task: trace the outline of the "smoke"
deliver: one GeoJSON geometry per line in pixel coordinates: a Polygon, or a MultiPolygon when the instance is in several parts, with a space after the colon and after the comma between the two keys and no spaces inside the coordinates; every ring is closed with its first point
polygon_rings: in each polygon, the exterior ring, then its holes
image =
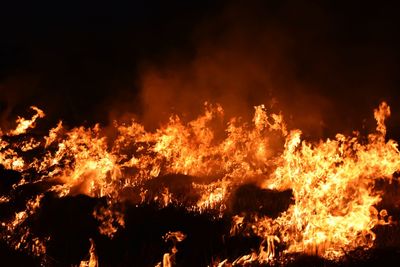
{"type": "MultiPolygon", "coordinates": [[[[328,1],[263,1],[206,1],[185,3],[160,1],[159,5],[137,2],[121,7],[99,7],[86,13],[77,11],[72,7],[65,7],[58,15],[44,16],[38,6],[37,15],[2,16],[7,27],[0,43],[0,115],[2,127],[32,104],[44,109],[50,120],[62,119],[70,125],[79,125],[83,122],[109,124],[112,120],[136,116],[143,120],[148,128],[153,128],[166,120],[170,113],[177,113],[188,119],[201,113],[203,101],[218,102],[224,107],[227,117],[236,115],[251,117],[254,105],[263,104],[275,111],[282,111],[291,128],[300,128],[308,137],[323,137],[356,129],[372,128],[374,123],[370,111],[385,99],[392,107],[395,115],[399,96],[396,92],[398,87],[399,55],[397,48],[400,44],[397,32],[398,18],[395,4],[335,3],[328,1]]],[[[398,115],[389,121],[389,127],[400,122],[398,115]]],[[[400,136],[400,132],[394,132],[394,136],[400,136]]]]}
{"type": "MultiPolygon", "coordinates": [[[[301,128],[307,137],[333,136],[337,131],[350,132],[354,129],[373,128],[373,121],[368,112],[381,100],[394,101],[398,98],[395,93],[396,81],[394,70],[399,69],[399,65],[391,58],[395,41],[381,40],[379,35],[388,36],[394,34],[390,18],[385,20],[380,13],[370,14],[375,7],[369,6],[366,13],[356,10],[356,6],[349,6],[340,15],[335,8],[324,2],[312,5],[306,5],[300,1],[293,1],[282,3],[256,1],[246,5],[237,3],[231,4],[220,13],[203,21],[195,28],[191,37],[195,53],[194,57],[186,60],[178,57],[169,58],[161,64],[143,66],[141,70],[141,98],[144,111],[144,120],[149,127],[153,127],[173,113],[178,113],[191,118],[198,114],[204,101],[217,102],[223,106],[228,116],[248,116],[252,114],[254,105],[264,104],[275,110],[282,110],[290,128],[301,128]],[[385,27],[384,32],[379,32],[381,27],[385,27]]],[[[388,12],[388,7],[380,7],[383,11],[388,12]]]]}

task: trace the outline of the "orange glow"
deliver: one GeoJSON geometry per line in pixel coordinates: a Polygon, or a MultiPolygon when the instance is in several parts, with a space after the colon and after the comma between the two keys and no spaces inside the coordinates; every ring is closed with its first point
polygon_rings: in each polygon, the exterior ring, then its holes
{"type": "MultiPolygon", "coordinates": [[[[154,132],[146,131],[142,125],[134,120],[129,124],[114,124],[117,135],[113,140],[104,136],[99,124],[91,128],[79,127],[66,130],[61,122],[44,137],[16,142],[7,141],[9,136],[21,136],[34,127],[36,119],[45,117],[43,111],[35,107],[36,114],[30,119],[18,118],[16,129],[0,134],[0,164],[6,168],[22,172],[33,169],[38,175],[37,181],[48,181],[54,184],[49,190],[61,197],[69,195],[83,194],[93,197],[106,197],[110,208],[103,207],[96,209],[93,215],[100,223],[100,233],[112,237],[124,223],[123,213],[112,207],[127,196],[122,194],[126,188],[140,188],[140,194],[128,198],[139,199],[138,204],[144,202],[148,194],[147,181],[167,175],[181,174],[195,178],[191,181],[182,179],[181,184],[189,183],[200,196],[195,204],[185,207],[189,210],[199,212],[215,210],[223,215],[229,205],[229,198],[234,189],[246,183],[254,183],[263,188],[280,191],[291,189],[293,193],[294,203],[277,217],[233,215],[231,235],[235,235],[247,230],[264,239],[258,251],[238,258],[233,264],[262,263],[274,261],[277,257],[275,246],[279,243],[286,245],[283,255],[294,253],[316,254],[327,259],[340,259],[346,252],[359,248],[373,248],[375,237],[373,229],[376,225],[392,223],[390,215],[386,210],[377,210],[377,205],[381,200],[381,191],[374,189],[377,179],[393,180],[393,174],[400,170],[400,154],[395,140],[386,140],[385,120],[390,114],[390,107],[384,102],[373,112],[377,123],[376,131],[365,138],[356,133],[350,136],[339,134],[333,139],[310,142],[301,138],[301,131],[297,129],[288,130],[281,114],[269,114],[263,105],[256,107],[252,122],[244,122],[239,118],[232,118],[224,125],[224,112],[221,106],[205,104],[205,113],[194,120],[185,123],[178,115],[171,116],[168,122],[154,132]],[[44,155],[32,158],[25,157],[21,154],[38,148],[45,150],[44,155]],[[221,124],[225,129],[220,131],[221,124]]],[[[24,220],[40,206],[41,196],[27,202],[25,211],[18,212],[13,220],[1,223],[1,227],[7,230],[3,238],[17,249],[25,248],[36,254],[44,254],[46,240],[31,239],[38,243],[34,246],[24,244],[30,229],[17,230],[24,220]]],[[[167,187],[163,187],[157,195],[152,195],[153,201],[159,202],[161,208],[170,205],[186,205],[167,187]]],[[[85,266],[98,266],[93,241],[89,260],[85,266]]],[[[176,252],[176,248],[163,257],[163,266],[171,266],[170,259],[176,252]]],[[[186,237],[180,232],[170,233],[179,243],[186,237]]],[[[0,196],[0,202],[8,202],[9,196],[0,196]]],[[[29,182],[22,179],[17,187],[29,182]]]]}

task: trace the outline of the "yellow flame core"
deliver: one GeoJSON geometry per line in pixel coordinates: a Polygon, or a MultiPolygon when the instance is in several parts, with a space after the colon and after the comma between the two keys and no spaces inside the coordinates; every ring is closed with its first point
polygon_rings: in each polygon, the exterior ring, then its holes
{"type": "MultiPolygon", "coordinates": [[[[375,207],[381,199],[381,192],[375,189],[376,179],[393,179],[393,174],[400,169],[400,155],[397,142],[385,139],[386,131],[385,120],[390,114],[390,107],[384,102],[373,113],[377,123],[376,132],[363,139],[357,134],[349,137],[338,133],[335,138],[312,143],[301,139],[301,130],[288,130],[280,114],[268,114],[264,105],[255,107],[255,113],[252,122],[244,124],[240,118],[231,118],[222,132],[215,131],[223,122],[224,110],[218,105],[205,104],[205,114],[185,124],[179,116],[172,116],[167,124],[154,132],[147,132],[142,125],[135,121],[128,125],[115,123],[116,137],[110,141],[104,136],[99,125],[89,128],[81,127],[65,130],[61,122],[42,139],[17,142],[8,141],[7,136],[20,136],[34,126],[37,119],[44,116],[43,110],[33,107],[36,113],[30,120],[18,117],[16,129],[0,135],[0,164],[6,168],[22,172],[34,169],[38,174],[38,180],[58,182],[48,190],[58,193],[60,197],[76,194],[85,194],[92,197],[106,197],[111,204],[121,201],[123,189],[140,187],[139,197],[143,203],[148,191],[144,187],[146,181],[169,174],[180,174],[204,178],[188,182],[182,179],[181,183],[193,183],[193,187],[200,195],[197,204],[186,208],[200,212],[210,209],[217,209],[223,214],[231,191],[242,184],[252,182],[264,188],[279,190],[292,189],[294,203],[276,218],[258,217],[247,220],[239,216],[234,216],[231,234],[237,234],[243,225],[250,225],[253,232],[265,240],[258,254],[245,255],[237,261],[269,261],[275,257],[274,243],[284,243],[286,247],[285,253],[299,252],[316,254],[329,259],[338,259],[346,252],[359,247],[370,248],[374,244],[375,235],[372,230],[377,224],[391,223],[384,219],[388,216],[386,211],[377,211],[375,207]],[[32,159],[21,156],[20,151],[34,150],[39,147],[46,149],[44,156],[32,159]],[[275,145],[281,142],[282,146],[278,150],[275,145]]],[[[124,227],[123,213],[100,208],[93,213],[101,223],[101,233],[111,236],[117,231],[116,226],[124,227]]],[[[12,230],[34,211],[31,203],[27,203],[27,210],[16,214],[14,221],[2,223],[3,227],[12,230]]],[[[154,199],[161,202],[161,207],[179,201],[165,187],[154,199]]],[[[9,201],[9,196],[1,196],[2,201],[9,201]]],[[[19,185],[26,183],[23,178],[19,185]]]]}

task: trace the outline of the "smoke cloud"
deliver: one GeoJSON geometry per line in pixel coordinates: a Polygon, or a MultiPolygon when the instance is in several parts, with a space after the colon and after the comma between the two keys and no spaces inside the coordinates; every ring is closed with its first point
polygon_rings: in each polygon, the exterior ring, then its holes
{"type": "MultiPolygon", "coordinates": [[[[20,13],[19,17],[5,14],[1,20],[14,22],[1,24],[10,26],[3,31],[4,35],[0,43],[1,66],[0,71],[0,115],[2,128],[33,104],[41,107],[52,121],[62,119],[72,126],[87,123],[109,124],[113,120],[134,116],[144,121],[146,127],[153,128],[164,122],[172,111],[188,119],[200,114],[204,101],[220,103],[224,107],[227,117],[239,115],[246,118],[252,115],[254,105],[264,104],[275,112],[281,109],[290,127],[301,128],[306,136],[319,138],[333,135],[335,133],[375,127],[371,110],[384,99],[392,106],[393,116],[389,122],[389,127],[400,123],[400,112],[396,112],[398,102],[399,40],[397,32],[398,17],[392,4],[343,4],[318,1],[311,4],[306,1],[222,1],[218,3],[205,1],[182,4],[178,1],[167,2],[160,1],[159,5],[139,3],[118,7],[97,7],[87,12],[78,12],[71,6],[52,16],[41,14],[47,10],[37,7],[37,17],[20,13]]],[[[400,136],[395,127],[389,134],[400,136]]]]}

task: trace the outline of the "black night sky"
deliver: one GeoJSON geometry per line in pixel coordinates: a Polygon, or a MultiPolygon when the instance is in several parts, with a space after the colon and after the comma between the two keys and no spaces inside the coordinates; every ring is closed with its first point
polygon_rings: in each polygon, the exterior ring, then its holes
{"type": "MultiPolygon", "coordinates": [[[[322,128],[308,132],[320,136],[361,127],[366,123],[373,125],[372,110],[384,99],[391,105],[393,113],[390,125],[400,123],[399,96],[400,49],[398,6],[388,2],[384,3],[359,1],[241,1],[134,1],[129,4],[33,4],[22,7],[1,7],[0,70],[0,113],[2,124],[14,119],[16,115],[27,110],[30,105],[36,105],[45,110],[51,120],[64,119],[71,125],[98,122],[106,123],[127,113],[150,119],[152,125],[159,122],[172,111],[183,112],[207,100],[237,107],[241,111],[256,104],[269,103],[275,97],[278,101],[277,108],[283,110],[286,118],[290,118],[307,133],[308,128],[322,128]],[[146,93],[146,78],[155,76],[163,79],[155,92],[146,93]],[[153,102],[154,98],[169,98],[161,103],[153,102]]],[[[191,112],[197,116],[201,109],[191,112]]]]}

